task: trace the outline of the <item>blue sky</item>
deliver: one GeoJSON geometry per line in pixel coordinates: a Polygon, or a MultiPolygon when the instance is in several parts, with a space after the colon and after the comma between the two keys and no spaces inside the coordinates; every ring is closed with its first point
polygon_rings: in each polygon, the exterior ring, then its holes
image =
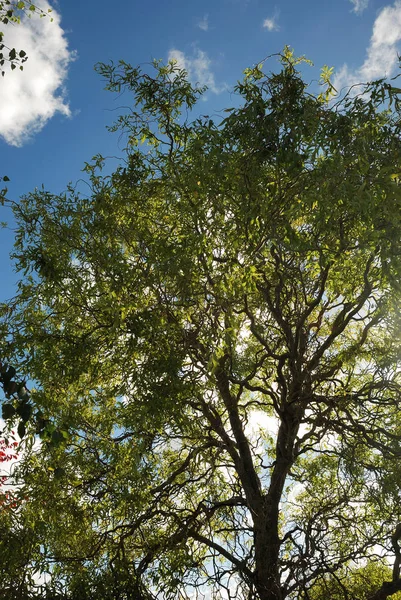
{"type": "MultiPolygon", "coordinates": [[[[114,3],[103,0],[59,0],[51,4],[53,19],[24,18],[22,24],[2,27],[9,45],[26,50],[29,58],[22,71],[7,72],[0,84],[0,174],[10,176],[9,197],[16,200],[23,194],[42,186],[54,193],[63,191],[67,183],[82,178],[81,168],[94,154],[121,155],[118,137],[107,132],[105,126],[111,124],[119,106],[119,98],[103,90],[105,84],[93,69],[95,62],[123,59],[134,64],[148,63],[151,59],[175,57],[188,71],[192,79],[208,85],[209,89],[201,107],[203,113],[210,114],[233,103],[230,91],[245,68],[280,50],[287,44],[294,48],[297,55],[304,54],[314,62],[315,68],[306,73],[309,80],[318,79],[318,69],[325,64],[335,67],[337,87],[397,73],[397,51],[401,52],[401,0],[391,3],[375,0],[288,0],[276,3],[265,0],[218,0],[199,2],[188,0],[120,0],[114,3]]],[[[13,294],[15,278],[8,256],[12,248],[13,234],[11,229],[0,229],[0,302],[13,294]]],[[[0,221],[10,220],[5,208],[0,207],[0,221]]],[[[41,0],[37,4],[45,9],[50,5],[41,0]]]]}

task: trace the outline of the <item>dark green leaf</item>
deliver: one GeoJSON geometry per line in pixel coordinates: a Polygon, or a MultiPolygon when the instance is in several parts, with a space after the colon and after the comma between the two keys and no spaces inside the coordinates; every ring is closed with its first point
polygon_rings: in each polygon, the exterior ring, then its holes
{"type": "Polygon", "coordinates": [[[31,416],[33,408],[32,405],[25,402],[21,402],[17,407],[16,411],[17,413],[21,418],[24,422],[27,422],[31,416]]]}
{"type": "Polygon", "coordinates": [[[25,435],[26,431],[26,427],[24,421],[20,421],[17,431],[20,438],[22,439],[25,435]]]}
{"type": "Polygon", "coordinates": [[[59,479],[63,477],[65,475],[65,471],[63,468],[59,467],[55,468],[55,469],[53,474],[55,479],[59,479]]]}
{"type": "Polygon", "coordinates": [[[6,383],[4,383],[4,390],[6,394],[6,395],[10,396],[14,394],[17,390],[18,384],[14,381],[10,381],[6,383]]]}
{"type": "Polygon", "coordinates": [[[2,417],[5,421],[6,420],[10,419],[15,415],[16,411],[13,405],[9,403],[6,403],[2,405],[2,417]]]}
{"type": "Polygon", "coordinates": [[[61,443],[65,441],[64,435],[62,434],[60,430],[56,429],[52,432],[51,437],[51,443],[56,447],[60,445],[61,443]]]}
{"type": "Polygon", "coordinates": [[[16,374],[16,371],[14,367],[10,366],[4,374],[3,372],[2,379],[3,383],[6,387],[8,384],[11,380],[16,374]]]}

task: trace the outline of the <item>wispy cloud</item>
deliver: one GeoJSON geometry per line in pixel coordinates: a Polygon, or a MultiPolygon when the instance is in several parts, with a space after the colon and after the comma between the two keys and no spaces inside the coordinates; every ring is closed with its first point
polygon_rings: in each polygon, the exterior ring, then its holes
{"type": "Polygon", "coordinates": [[[369,2],[369,0],[350,0],[354,8],[351,10],[357,14],[361,14],[368,6],[369,2]]]}
{"type": "Polygon", "coordinates": [[[211,69],[211,61],[206,53],[197,48],[191,56],[187,55],[183,52],[177,49],[170,49],[168,56],[168,61],[175,60],[180,68],[184,69],[187,71],[189,79],[194,83],[207,86],[208,90],[216,94],[218,94],[226,90],[226,84],[218,85],[215,80],[215,77],[211,69]]]}
{"type": "Polygon", "coordinates": [[[197,25],[200,29],[204,31],[208,31],[209,27],[208,14],[205,14],[203,18],[198,21],[197,25]]]}
{"type": "Polygon", "coordinates": [[[370,81],[381,77],[394,75],[398,62],[398,57],[397,53],[401,39],[401,0],[397,0],[392,6],[387,6],[382,9],[374,22],[372,34],[369,45],[366,51],[366,57],[362,65],[358,68],[354,69],[350,69],[348,65],[344,64],[335,77],[333,81],[335,88],[339,91],[343,88],[357,83],[370,81]]]}
{"type": "Polygon", "coordinates": [[[265,19],[262,26],[270,32],[277,31],[279,31],[279,26],[277,22],[278,20],[278,14],[276,11],[275,14],[271,17],[265,19]]]}
{"type": "MultiPolygon", "coordinates": [[[[57,112],[69,117],[71,113],[66,97],[65,85],[68,66],[75,54],[69,50],[65,34],[60,24],[60,16],[54,9],[51,15],[53,21],[49,18],[23,17],[20,24],[2,26],[7,46],[25,50],[29,58],[22,72],[17,69],[6,74],[0,83],[0,136],[10,145],[21,146],[35,134],[39,132],[57,112]]],[[[35,3],[46,11],[50,7],[44,0],[35,3]]]]}

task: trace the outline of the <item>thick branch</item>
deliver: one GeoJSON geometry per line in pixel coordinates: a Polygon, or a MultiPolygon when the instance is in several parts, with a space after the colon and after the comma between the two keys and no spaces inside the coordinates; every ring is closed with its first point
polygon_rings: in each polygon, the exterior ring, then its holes
{"type": "Polygon", "coordinates": [[[396,527],[391,539],[395,555],[393,570],[393,577],[391,582],[383,582],[381,588],[374,593],[368,600],[386,600],[390,596],[401,590],[400,570],[401,558],[401,550],[398,542],[401,537],[401,522],[396,527]]]}
{"type": "Polygon", "coordinates": [[[262,505],[262,494],[259,477],[256,472],[253,461],[248,439],[245,435],[235,399],[231,395],[228,378],[223,369],[219,368],[216,373],[216,377],[219,390],[229,416],[230,423],[237,445],[240,459],[236,465],[239,477],[243,486],[246,497],[254,517],[258,515],[262,505]]]}

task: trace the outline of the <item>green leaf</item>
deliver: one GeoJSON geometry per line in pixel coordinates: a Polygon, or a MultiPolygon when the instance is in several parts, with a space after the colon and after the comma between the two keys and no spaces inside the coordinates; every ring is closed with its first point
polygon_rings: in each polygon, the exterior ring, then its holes
{"type": "Polygon", "coordinates": [[[30,396],[29,392],[24,384],[19,384],[18,388],[17,389],[18,398],[21,400],[26,401],[28,400],[30,396]]]}
{"type": "Polygon", "coordinates": [[[1,378],[3,382],[3,383],[6,387],[10,382],[12,378],[16,375],[16,371],[14,367],[10,366],[8,367],[7,367],[5,373],[3,367],[2,371],[3,373],[1,378]]]}
{"type": "Polygon", "coordinates": [[[17,407],[16,411],[17,413],[25,423],[29,420],[32,414],[33,409],[32,405],[27,403],[28,402],[21,402],[17,407]]]}
{"type": "Polygon", "coordinates": [[[61,444],[65,439],[63,434],[57,429],[56,429],[52,432],[51,437],[51,441],[54,446],[57,446],[61,444]]]}
{"type": "Polygon", "coordinates": [[[21,439],[23,439],[26,433],[26,427],[24,421],[20,421],[20,422],[17,429],[18,434],[21,439]]]}
{"type": "Polygon", "coordinates": [[[65,474],[65,469],[64,469],[60,467],[56,467],[53,473],[55,479],[61,479],[65,474]]]}
{"type": "Polygon", "coordinates": [[[12,418],[16,413],[16,411],[13,405],[9,403],[4,403],[6,404],[2,404],[2,417],[4,420],[8,420],[12,418]]]}
{"type": "Polygon", "coordinates": [[[15,381],[7,381],[7,382],[3,384],[4,390],[7,396],[11,396],[17,391],[18,385],[15,381]]]}

